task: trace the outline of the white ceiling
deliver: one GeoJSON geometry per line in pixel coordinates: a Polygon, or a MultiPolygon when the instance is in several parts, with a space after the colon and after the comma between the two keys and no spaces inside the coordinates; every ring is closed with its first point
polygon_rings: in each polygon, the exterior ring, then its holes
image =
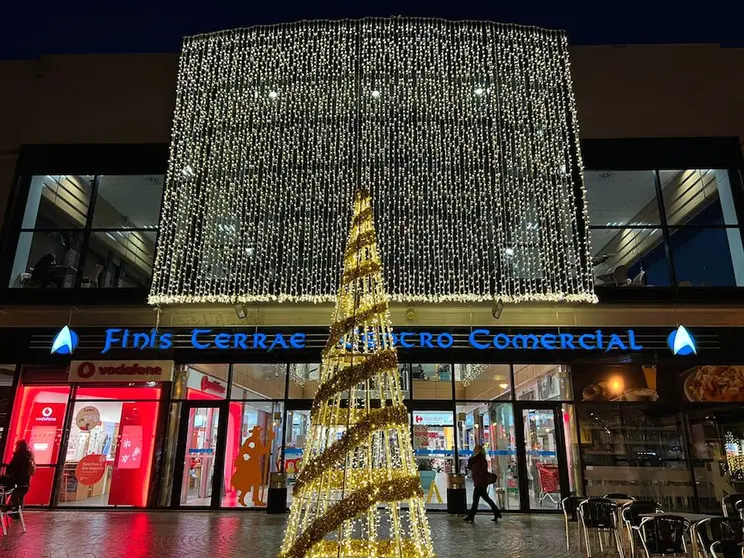
{"type": "Polygon", "coordinates": [[[162,196],[164,176],[160,175],[100,175],[98,189],[99,195],[116,208],[116,210],[124,216],[137,227],[143,227],[157,224],[162,196]]]}
{"type": "MultiPolygon", "coordinates": [[[[587,170],[584,174],[587,193],[590,225],[597,226],[605,226],[649,223],[648,219],[640,220],[635,218],[648,204],[655,204],[655,188],[653,171],[593,171],[587,170]]],[[[654,225],[659,223],[658,210],[654,208],[652,215],[654,225]]]]}

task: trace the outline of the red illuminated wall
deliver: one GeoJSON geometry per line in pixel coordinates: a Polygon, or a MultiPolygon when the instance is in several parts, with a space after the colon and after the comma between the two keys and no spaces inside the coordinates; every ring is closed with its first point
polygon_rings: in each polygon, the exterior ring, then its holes
{"type": "Polygon", "coordinates": [[[70,386],[21,386],[13,409],[7,444],[3,461],[7,464],[11,459],[16,443],[20,440],[26,440],[35,454],[37,469],[31,480],[30,489],[25,499],[26,505],[49,505],[56,466],[58,460],[67,402],[70,391],[70,386]]]}

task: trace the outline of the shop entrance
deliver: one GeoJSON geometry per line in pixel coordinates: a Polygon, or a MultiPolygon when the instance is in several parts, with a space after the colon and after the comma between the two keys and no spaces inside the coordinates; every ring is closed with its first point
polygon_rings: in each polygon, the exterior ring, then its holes
{"type": "Polygon", "coordinates": [[[225,450],[224,445],[225,434],[221,432],[221,426],[225,415],[223,403],[196,401],[183,403],[181,412],[175,476],[176,486],[172,496],[172,507],[220,507],[220,487],[222,483],[225,450]]]}
{"type": "Polygon", "coordinates": [[[525,402],[515,404],[515,417],[520,506],[523,511],[555,511],[560,509],[561,500],[575,490],[576,480],[575,476],[579,466],[577,454],[569,449],[575,437],[575,420],[573,414],[573,407],[559,404],[525,402]]]}

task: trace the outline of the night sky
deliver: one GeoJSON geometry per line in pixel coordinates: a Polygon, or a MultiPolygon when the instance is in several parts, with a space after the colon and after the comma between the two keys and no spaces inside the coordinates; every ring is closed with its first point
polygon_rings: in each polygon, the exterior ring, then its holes
{"type": "Polygon", "coordinates": [[[0,59],[26,59],[56,53],[178,52],[182,36],[229,28],[310,19],[333,19],[399,15],[438,17],[450,19],[482,19],[568,29],[571,44],[718,43],[730,47],[744,47],[744,3],[739,0],[624,1],[564,2],[482,0],[478,2],[467,2],[462,0],[415,2],[380,0],[376,2],[353,0],[343,2],[260,0],[235,0],[228,2],[157,0],[133,0],[117,2],[121,7],[113,8],[106,1],[44,0],[8,0],[7,6],[0,10],[0,59]]]}

